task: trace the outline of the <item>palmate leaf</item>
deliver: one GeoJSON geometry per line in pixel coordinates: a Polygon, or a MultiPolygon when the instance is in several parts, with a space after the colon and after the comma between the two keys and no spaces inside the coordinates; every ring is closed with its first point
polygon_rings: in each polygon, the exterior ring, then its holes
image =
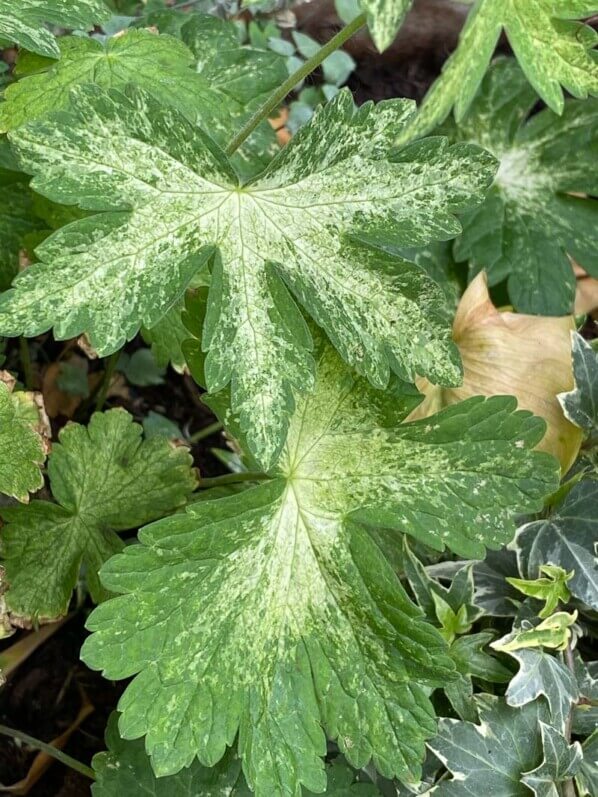
{"type": "Polygon", "coordinates": [[[502,797],[530,797],[530,791],[521,781],[522,775],[538,767],[543,762],[543,751],[540,722],[547,720],[547,710],[543,701],[536,701],[515,709],[510,707],[500,698],[484,694],[476,697],[480,720],[479,724],[444,718],[440,720],[438,735],[428,744],[431,749],[453,775],[453,779],[441,781],[434,790],[435,797],[479,797],[483,795],[496,795],[502,797]]]}
{"type": "Polygon", "coordinates": [[[512,546],[516,550],[520,572],[527,578],[536,578],[542,565],[547,563],[559,566],[568,572],[574,571],[566,586],[574,596],[598,612],[598,563],[595,553],[595,545],[598,538],[598,482],[588,479],[574,486],[563,501],[549,517],[525,524],[519,528],[512,546]]]}
{"type": "Polygon", "coordinates": [[[598,352],[576,332],[572,337],[573,367],[575,382],[575,388],[570,392],[559,394],[558,399],[567,418],[588,433],[592,434],[598,431],[598,352]]]}
{"type": "Polygon", "coordinates": [[[195,273],[217,247],[203,343],[208,352],[205,371],[208,389],[216,392],[232,380],[233,408],[239,412],[252,452],[268,469],[282,449],[296,391],[307,391],[314,381],[310,334],[290,291],[326,332],[344,358],[380,388],[387,386],[391,369],[407,380],[421,372],[441,384],[457,384],[461,377],[457,350],[452,342],[441,290],[417,267],[357,242],[358,237],[413,245],[456,235],[461,229],[453,213],[479,201],[494,172],[494,158],[473,146],[449,147],[445,139],[427,139],[392,155],[388,141],[413,111],[411,102],[399,100],[355,108],[350,93],[343,91],[315,115],[258,179],[241,187],[225,157],[213,142],[172,109],[157,106],[145,93],[132,89],[127,96],[87,87],[78,91],[75,112],[29,125],[11,134],[25,169],[35,175],[34,188],[54,200],[104,212],[60,229],[36,251],[42,262],[25,271],[0,301],[0,333],[35,335],[53,325],[57,338],[69,338],[85,331],[101,356],[116,350],[144,324],[151,329],[178,298],[195,273]]]}
{"type": "Polygon", "coordinates": [[[404,19],[412,4],[413,0],[359,0],[359,4],[367,16],[368,29],[377,48],[382,53],[393,41],[404,19]]]}
{"type": "Polygon", "coordinates": [[[95,601],[107,597],[98,580],[98,570],[108,558],[124,546],[116,532],[137,527],[172,511],[183,504],[197,482],[191,468],[191,457],[185,448],[175,446],[161,436],[142,442],[141,429],[124,410],[112,410],[102,414],[96,412],[87,428],[71,422],[61,431],[59,444],[54,444],[48,463],[48,472],[53,495],[57,502],[34,501],[26,507],[2,508],[1,514],[6,523],[2,531],[4,563],[10,588],[6,597],[7,606],[15,613],[34,618],[53,618],[65,613],[82,564],[86,567],[87,584],[95,601]]]}
{"type": "Polygon", "coordinates": [[[196,502],[183,514],[149,526],[140,532],[141,545],[128,548],[102,568],[104,587],[121,595],[100,606],[88,620],[92,634],[81,653],[88,665],[114,679],[137,675],[121,699],[120,731],[126,739],[143,735],[157,775],[173,774],[197,758],[207,766],[218,761],[239,732],[238,748],[249,784],[259,796],[300,795],[300,784],[319,793],[324,787],[325,734],[335,739],[351,765],[360,768],[371,758],[383,775],[417,780],[425,738],[434,734],[434,716],[421,684],[446,685],[454,669],[442,638],[413,605],[367,529],[379,526],[406,532],[431,545],[481,557],[485,544],[497,546],[513,532],[509,512],[541,506],[541,495],[556,484],[558,467],[552,457],[529,450],[542,435],[542,421],[516,410],[512,398],[474,399],[418,423],[400,424],[412,407],[412,396],[376,391],[349,369],[329,346],[319,354],[317,392],[299,402],[280,463],[272,478],[231,497],[196,502]]]}
{"type": "MultiPolygon", "coordinates": [[[[97,778],[91,789],[93,797],[114,797],[121,794],[131,797],[141,794],[156,797],[252,797],[252,792],[248,787],[241,771],[241,761],[230,749],[215,767],[204,767],[196,761],[177,774],[161,778],[155,776],[141,740],[127,741],[121,738],[118,731],[117,713],[113,713],[109,719],[106,731],[107,751],[95,756],[92,763],[97,778]]],[[[371,783],[356,780],[354,772],[339,757],[327,766],[328,784],[326,791],[327,797],[381,797],[378,789],[371,783]]]]}
{"type": "Polygon", "coordinates": [[[4,196],[0,206],[0,291],[7,290],[19,269],[19,253],[24,247],[26,236],[45,226],[36,216],[33,209],[34,205],[32,194],[25,182],[15,181],[10,183],[0,182],[0,190],[4,196]]]}
{"type": "Polygon", "coordinates": [[[591,28],[575,20],[595,14],[598,8],[597,0],[476,0],[461,34],[458,48],[445,63],[441,75],[428,92],[421,106],[419,114],[400,133],[398,139],[400,143],[428,133],[446,118],[454,106],[457,122],[464,117],[482,80],[503,30],[526,77],[542,100],[557,114],[562,113],[564,105],[563,88],[576,97],[582,99],[598,94],[598,57],[594,48],[598,42],[598,34],[591,28]]]}
{"type": "Polygon", "coordinates": [[[23,503],[29,501],[29,493],[39,490],[43,485],[42,467],[46,457],[47,447],[44,435],[40,427],[41,419],[39,414],[40,410],[34,394],[27,392],[13,392],[14,382],[6,372],[0,372],[0,438],[0,493],[16,498],[23,503]]]}
{"type": "MultiPolygon", "coordinates": [[[[7,88],[4,102],[0,106],[0,131],[13,130],[24,124],[70,106],[71,90],[78,86],[92,83],[100,87],[122,89],[132,82],[146,91],[157,101],[174,107],[191,121],[202,125],[219,144],[224,145],[264,95],[284,80],[286,73],[285,60],[273,53],[240,46],[234,24],[197,14],[185,26],[185,38],[190,46],[169,35],[157,35],[147,30],[128,29],[120,36],[110,38],[103,44],[93,38],[65,37],[60,40],[60,61],[41,61],[37,56],[27,55],[19,60],[18,69],[22,79],[7,88]],[[215,40],[201,33],[212,32],[215,40]]],[[[266,165],[277,149],[274,131],[266,121],[232,160],[243,176],[249,176],[266,165]]]]}
{"type": "Polygon", "coordinates": [[[0,41],[4,42],[15,43],[27,50],[52,58],[58,58],[60,54],[55,38],[49,30],[44,27],[46,23],[67,28],[78,28],[89,29],[95,24],[103,21],[109,17],[111,12],[102,0],[0,0],[0,41]]]}
{"type": "Polygon", "coordinates": [[[462,217],[463,233],[455,242],[454,253],[457,260],[469,260],[472,275],[485,268],[491,286],[507,279],[510,300],[522,312],[550,315],[563,315],[572,312],[576,282],[568,254],[593,275],[598,277],[598,200],[570,195],[571,192],[594,194],[598,192],[598,100],[568,101],[560,118],[548,109],[525,121],[537,98],[513,59],[501,59],[493,65],[468,113],[454,130],[454,140],[477,143],[492,152],[501,162],[494,184],[483,205],[462,217]]]}

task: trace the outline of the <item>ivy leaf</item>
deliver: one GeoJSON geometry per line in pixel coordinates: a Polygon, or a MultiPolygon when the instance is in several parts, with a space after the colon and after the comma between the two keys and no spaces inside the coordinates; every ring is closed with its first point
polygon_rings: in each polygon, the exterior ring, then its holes
{"type": "Polygon", "coordinates": [[[568,573],[560,567],[552,565],[540,565],[539,572],[545,576],[530,580],[515,578],[508,578],[507,581],[524,595],[546,602],[544,606],[538,613],[539,618],[548,618],[556,609],[559,602],[567,603],[571,596],[567,586],[573,575],[573,571],[568,573]]]}
{"type": "Polygon", "coordinates": [[[392,43],[404,19],[412,4],[412,0],[359,0],[359,4],[367,16],[368,29],[377,48],[381,52],[388,48],[392,43]]]}
{"type": "Polygon", "coordinates": [[[570,745],[562,734],[546,723],[540,722],[544,759],[539,766],[523,775],[522,782],[531,789],[536,797],[559,797],[560,793],[557,784],[570,779],[578,773],[583,759],[582,747],[578,741],[570,745]]]}
{"type": "Polygon", "coordinates": [[[525,619],[520,626],[499,640],[492,643],[492,647],[503,652],[511,652],[526,648],[538,648],[542,646],[561,651],[565,649],[571,638],[571,628],[577,619],[578,614],[576,610],[571,614],[564,612],[558,612],[543,620],[536,625],[525,619]]]}
{"type": "Polygon", "coordinates": [[[583,759],[579,772],[576,778],[576,784],[579,790],[581,797],[593,797],[598,791],[598,729],[582,744],[583,759]]]}
{"type": "Polygon", "coordinates": [[[598,353],[577,333],[573,333],[572,338],[572,352],[575,387],[571,392],[559,394],[558,399],[567,418],[588,433],[596,432],[598,428],[598,353]]]}
{"type": "Polygon", "coordinates": [[[14,613],[33,618],[53,618],[65,613],[83,563],[92,598],[97,601],[106,598],[106,592],[101,588],[97,573],[102,564],[124,546],[116,532],[133,528],[172,511],[184,502],[196,484],[188,451],[161,437],[142,442],[141,429],[125,411],[117,409],[93,415],[88,428],[71,422],[59,434],[60,443],[54,445],[48,463],[48,472],[53,495],[57,503],[36,500],[26,507],[2,508],[2,516],[7,523],[3,529],[3,550],[7,580],[11,586],[5,600],[14,613]]]}
{"type": "MultiPolygon", "coordinates": [[[[97,779],[91,788],[92,797],[113,797],[118,794],[133,795],[143,792],[154,797],[233,797],[251,797],[252,793],[247,786],[241,770],[241,760],[229,749],[215,767],[204,767],[196,761],[179,773],[163,778],[156,778],[142,741],[126,741],[121,738],[118,731],[118,715],[115,711],[109,719],[106,731],[106,741],[107,751],[94,756],[92,764],[97,779]]],[[[376,797],[381,794],[373,784],[355,781],[354,771],[338,758],[328,766],[328,787],[325,793],[331,797],[376,797]]]]}
{"type": "Polygon", "coordinates": [[[579,99],[598,94],[598,59],[593,48],[598,42],[598,35],[592,28],[574,20],[590,16],[596,12],[596,0],[476,0],[460,36],[459,46],[445,63],[441,75],[428,92],[421,106],[419,114],[401,133],[399,139],[401,143],[427,133],[446,118],[454,105],[457,122],[463,118],[477,91],[489,64],[503,29],[518,61],[527,79],[544,102],[557,114],[563,113],[564,101],[562,87],[579,99]]]}
{"type": "MultiPolygon", "coordinates": [[[[572,707],[580,697],[576,679],[573,673],[554,656],[540,649],[528,649],[510,650],[505,651],[521,665],[518,672],[511,681],[505,696],[508,704],[513,707],[520,707],[539,698],[542,694],[549,703],[553,724],[563,732],[572,707]]],[[[501,645],[504,640],[499,640],[494,646],[499,650],[505,650],[501,645]]]]}
{"type": "Polygon", "coordinates": [[[568,255],[594,276],[598,276],[598,200],[572,194],[594,194],[598,192],[598,170],[593,152],[598,142],[598,100],[568,101],[560,117],[547,109],[525,120],[537,99],[513,59],[501,59],[492,66],[469,112],[455,129],[455,140],[476,143],[485,147],[499,159],[500,165],[495,181],[483,205],[462,218],[463,232],[453,248],[458,261],[469,260],[472,273],[486,269],[490,286],[506,279],[510,299],[520,312],[559,316],[572,311],[576,281],[568,255]],[[570,152],[579,153],[573,165],[570,152]]]}
{"type": "Polygon", "coordinates": [[[567,584],[569,591],[577,598],[598,612],[598,565],[594,552],[594,547],[598,534],[598,482],[587,479],[575,485],[558,508],[547,518],[525,524],[519,528],[512,546],[516,551],[520,572],[527,578],[537,578],[541,566],[546,563],[558,566],[569,572],[573,570],[573,575],[567,584]]]}
{"type": "Polygon", "coordinates": [[[45,23],[66,28],[88,29],[108,18],[111,12],[101,0],[17,0],[0,0],[0,38],[3,42],[14,43],[27,50],[52,58],[58,58],[60,54],[55,38],[51,32],[44,27],[45,23]]]}
{"type": "Polygon", "coordinates": [[[452,719],[444,718],[440,720],[438,735],[427,745],[453,775],[451,780],[440,781],[434,791],[435,797],[478,797],[482,795],[504,795],[510,797],[529,797],[529,790],[521,782],[522,774],[530,771],[539,765],[544,758],[539,723],[546,720],[546,707],[540,700],[516,709],[510,707],[500,698],[484,694],[476,697],[480,721],[479,725],[452,719]],[[520,744],[514,744],[513,739],[525,740],[520,744]]]}
{"type": "Polygon", "coordinates": [[[11,134],[26,170],[35,174],[35,189],[55,200],[105,212],[61,228],[36,251],[41,261],[19,276],[13,289],[0,298],[0,333],[34,335],[53,326],[60,340],[86,331],[99,355],[115,351],[143,325],[156,325],[217,246],[202,346],[209,351],[204,370],[209,391],[217,391],[232,381],[232,404],[248,434],[251,451],[267,470],[275,462],[284,442],[296,392],[309,390],[314,379],[310,334],[291,292],[326,332],[345,359],[381,389],[388,384],[391,368],[407,381],[422,372],[440,384],[456,384],[461,378],[458,354],[452,341],[442,291],[417,267],[358,242],[357,237],[414,243],[456,234],[460,228],[452,212],[477,203],[494,170],[492,157],[464,144],[451,149],[443,138],[428,139],[391,156],[389,138],[412,112],[412,103],[399,100],[356,108],[349,92],[344,90],[313,116],[258,180],[240,187],[229,163],[213,142],[173,110],[158,106],[140,91],[102,93],[90,85],[77,91],[76,112],[26,126],[11,134]]]}
{"type": "Polygon", "coordinates": [[[449,651],[460,676],[460,680],[445,686],[444,691],[451,704],[460,718],[475,723],[478,719],[475,701],[472,677],[491,683],[505,683],[511,679],[511,673],[491,655],[484,651],[484,647],[493,639],[493,633],[484,632],[462,636],[454,640],[450,646],[449,651]]]}
{"type": "Polygon", "coordinates": [[[29,501],[29,493],[39,490],[44,483],[41,471],[48,449],[47,435],[43,429],[44,421],[48,421],[38,395],[27,391],[13,392],[15,381],[6,371],[0,371],[0,449],[2,453],[0,460],[0,492],[25,503],[29,501]]]}
{"type": "Polygon", "coordinates": [[[97,608],[87,626],[95,633],[86,641],[82,655],[89,666],[117,679],[136,676],[121,698],[120,734],[129,739],[144,735],[157,775],[173,774],[197,757],[207,766],[218,761],[239,730],[239,751],[250,786],[261,797],[279,794],[300,795],[300,784],[317,793],[326,787],[321,757],[326,751],[325,735],[335,740],[351,765],[361,769],[371,759],[383,775],[418,780],[425,739],[434,734],[434,712],[420,684],[446,685],[454,668],[441,635],[421,617],[367,529],[374,527],[399,530],[437,547],[481,554],[484,544],[496,545],[511,534],[510,512],[542,505],[540,497],[557,479],[558,466],[549,456],[529,450],[541,436],[543,423],[516,408],[511,398],[473,399],[418,423],[401,423],[412,407],[411,394],[383,394],[355,375],[328,346],[319,355],[317,392],[299,402],[282,457],[272,477],[231,497],[196,502],[181,514],[141,530],[140,545],[130,547],[102,568],[104,587],[121,595],[97,608]]]}

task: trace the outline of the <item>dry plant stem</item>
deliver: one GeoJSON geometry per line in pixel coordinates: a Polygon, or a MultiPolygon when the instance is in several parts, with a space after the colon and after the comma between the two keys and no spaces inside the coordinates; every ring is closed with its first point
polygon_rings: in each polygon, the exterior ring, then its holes
{"type": "Polygon", "coordinates": [[[19,341],[21,363],[25,387],[29,390],[33,389],[34,385],[32,365],[28,342],[25,337],[21,337],[19,341]]]}
{"type": "Polygon", "coordinates": [[[259,472],[242,472],[240,473],[231,473],[220,476],[200,479],[199,489],[204,489],[248,481],[261,481],[269,478],[267,474],[259,472]]]}
{"type": "Polygon", "coordinates": [[[106,400],[112,377],[113,374],[120,356],[120,350],[111,354],[107,361],[101,384],[96,398],[95,411],[101,411],[106,400]]]}
{"type": "Polygon", "coordinates": [[[49,744],[28,735],[18,730],[10,728],[0,724],[0,734],[5,735],[26,743],[31,747],[42,751],[72,769],[78,772],[91,780],[95,780],[95,774],[93,770],[75,759],[49,744]]]}
{"type": "Polygon", "coordinates": [[[343,28],[279,86],[271,94],[255,112],[231,141],[226,149],[226,153],[229,157],[234,153],[262,121],[270,116],[270,115],[296,86],[312,72],[330,55],[337,50],[362,27],[366,24],[366,14],[361,14],[343,28]]]}
{"type": "Polygon", "coordinates": [[[192,445],[223,429],[223,425],[220,421],[216,421],[200,429],[193,434],[189,437],[189,441],[192,445]]]}

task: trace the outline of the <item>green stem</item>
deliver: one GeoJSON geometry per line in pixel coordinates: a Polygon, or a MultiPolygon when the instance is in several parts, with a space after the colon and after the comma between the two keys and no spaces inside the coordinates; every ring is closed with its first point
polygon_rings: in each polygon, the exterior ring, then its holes
{"type": "Polygon", "coordinates": [[[232,473],[216,477],[204,478],[200,478],[200,482],[199,485],[200,489],[204,489],[248,481],[261,481],[269,478],[266,473],[258,472],[242,472],[238,473],[232,473]]]}
{"type": "MultiPolygon", "coordinates": [[[[575,678],[575,664],[573,652],[570,641],[569,641],[564,653],[564,657],[566,665],[575,678]]],[[[562,793],[563,797],[576,797],[576,790],[573,778],[563,781],[562,788],[562,793]]],[[[574,706],[571,706],[565,725],[565,738],[569,744],[571,741],[571,735],[573,714],[574,706]]]]}
{"type": "Polygon", "coordinates": [[[202,440],[219,431],[223,428],[223,424],[219,421],[215,421],[197,431],[189,437],[189,443],[194,444],[202,440]]]}
{"type": "Polygon", "coordinates": [[[0,734],[14,738],[26,743],[34,749],[38,749],[88,778],[95,781],[95,774],[93,770],[55,747],[18,730],[10,728],[0,724],[0,734]]]}
{"type": "Polygon", "coordinates": [[[226,154],[230,156],[234,153],[255,129],[262,120],[266,119],[295,87],[321,64],[327,57],[338,49],[366,23],[366,14],[361,14],[343,28],[311,57],[306,61],[277,88],[273,92],[255,112],[231,141],[226,149],[226,154]]]}
{"type": "Polygon", "coordinates": [[[120,356],[120,351],[117,351],[108,357],[106,364],[101,384],[97,394],[95,407],[95,411],[101,411],[106,400],[113,374],[120,356]]]}
{"type": "Polygon", "coordinates": [[[20,337],[19,343],[20,351],[20,355],[25,387],[29,390],[33,389],[34,385],[33,373],[30,352],[28,342],[25,337],[20,337]]]}

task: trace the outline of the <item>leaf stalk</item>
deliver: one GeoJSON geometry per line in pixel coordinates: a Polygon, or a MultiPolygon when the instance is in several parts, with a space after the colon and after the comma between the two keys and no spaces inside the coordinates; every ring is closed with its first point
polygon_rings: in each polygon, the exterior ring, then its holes
{"type": "Polygon", "coordinates": [[[0,734],[10,737],[26,743],[32,748],[40,750],[65,765],[92,780],[96,780],[94,770],[68,755],[50,744],[46,743],[18,730],[8,727],[4,725],[0,725],[0,734]]]}
{"type": "Polygon", "coordinates": [[[361,28],[366,24],[366,14],[360,14],[344,27],[312,56],[306,61],[279,86],[270,95],[248,120],[231,141],[226,149],[226,153],[229,157],[237,150],[262,121],[270,115],[293,89],[312,72],[330,55],[338,49],[361,28]]]}

